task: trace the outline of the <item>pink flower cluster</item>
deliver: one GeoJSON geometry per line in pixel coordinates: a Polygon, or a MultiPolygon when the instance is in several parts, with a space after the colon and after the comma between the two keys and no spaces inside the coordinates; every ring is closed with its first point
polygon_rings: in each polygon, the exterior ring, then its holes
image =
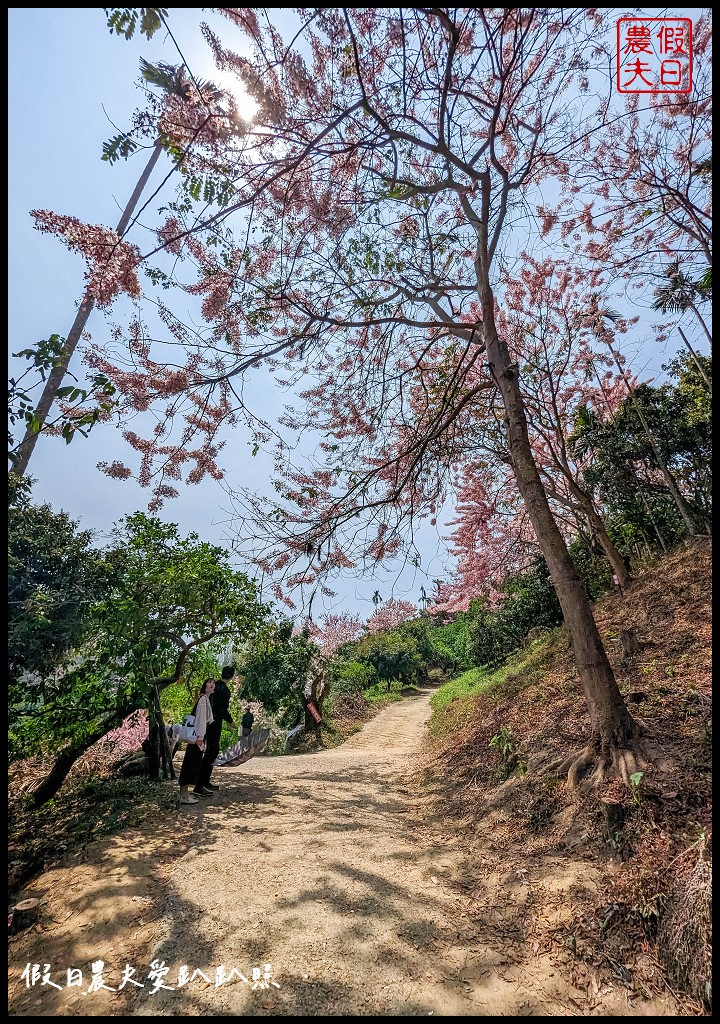
{"type": "Polygon", "coordinates": [[[83,255],[89,265],[86,275],[88,293],[93,297],[98,306],[108,306],[119,293],[125,293],[135,298],[141,297],[141,290],[137,269],[141,257],[138,247],[122,240],[115,230],[99,225],[87,225],[74,217],[56,214],[46,210],[32,210],[31,214],[39,231],[61,236],[69,248],[83,255]]]}
{"type": "Polygon", "coordinates": [[[344,614],[323,616],[319,624],[313,623],[311,627],[311,638],[319,647],[323,655],[330,656],[341,646],[358,638],[362,632],[363,627],[359,615],[344,614]]]}
{"type": "Polygon", "coordinates": [[[407,601],[390,599],[367,620],[366,629],[369,633],[381,632],[393,630],[402,623],[416,617],[418,613],[418,607],[407,601]]]}

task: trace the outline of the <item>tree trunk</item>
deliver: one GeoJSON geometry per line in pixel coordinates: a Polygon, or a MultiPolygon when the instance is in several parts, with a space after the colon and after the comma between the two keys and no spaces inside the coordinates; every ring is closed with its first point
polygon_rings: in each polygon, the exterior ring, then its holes
{"type": "Polygon", "coordinates": [[[304,698],[304,717],[303,730],[306,735],[311,732],[314,726],[314,719],[307,708],[308,700],[304,698]]]}
{"type": "Polygon", "coordinates": [[[176,779],[176,774],[174,768],[172,752],[169,741],[159,698],[159,691],[157,687],[155,688],[156,710],[156,723],[158,727],[159,739],[159,773],[158,777],[162,779],[176,779]]]}
{"type": "Polygon", "coordinates": [[[323,705],[329,686],[329,682],[326,662],[315,654],[310,660],[303,695],[303,702],[305,715],[304,722],[304,733],[314,732],[319,743],[321,739],[321,723],[316,721],[308,709],[308,704],[312,703],[321,718],[323,705]]]}
{"type": "Polygon", "coordinates": [[[160,703],[158,686],[154,685],[152,690],[148,709],[149,729],[148,773],[152,779],[159,780],[176,778],[160,703]]]}
{"type": "MultiPolygon", "coordinates": [[[[587,766],[591,756],[596,756],[601,769],[610,761],[617,763],[616,757],[638,731],[620,692],[599,634],[585,590],[576,573],[563,538],[552,514],[530,446],[526,414],[518,382],[518,366],[512,364],[507,344],[498,337],[494,316],[495,300],[490,281],[490,268],[493,250],[488,241],[488,226],[490,219],[491,180],[489,171],[482,176],[480,216],[473,210],[465,198],[462,203],[470,213],[477,235],[476,266],[478,293],[482,309],[482,334],[490,372],[500,394],[504,407],[510,459],[518,487],[549,570],[573,647],[576,666],[588,708],[592,732],[590,743],[583,754],[569,766],[568,778],[572,785],[579,772],[587,766]]],[[[622,765],[621,775],[628,776],[627,765],[622,765]]]]}
{"type": "Polygon", "coordinates": [[[563,538],[552,514],[531,450],[525,413],[518,381],[518,367],[511,363],[507,345],[499,339],[494,321],[494,297],[489,284],[480,287],[483,310],[483,331],[489,367],[502,399],[505,411],[510,455],[515,477],[542,552],[545,558],[571,640],[577,669],[588,707],[592,731],[591,747],[606,760],[613,751],[625,745],[636,733],[637,729],[620,692],[604,648],[583,586],[576,573],[563,538]]]}
{"type": "Polygon", "coordinates": [[[160,737],[162,766],[164,778],[174,780],[176,776],[173,760],[173,750],[171,749],[164,721],[161,716],[161,730],[160,737]]]}
{"type": "MultiPolygon", "coordinates": [[[[704,381],[709,391],[712,391],[711,382],[704,370],[699,360],[697,355],[681,328],[677,327],[682,340],[689,351],[697,369],[704,381]]],[[[710,341],[712,345],[712,340],[706,328],[706,332],[710,341]]]]}
{"type": "Polygon", "coordinates": [[[314,703],[311,696],[306,696],[303,698],[304,712],[304,733],[308,734],[312,732],[318,733],[319,726],[314,717],[308,709],[308,703],[314,703]]]}
{"type": "MultiPolygon", "coordinates": [[[[699,532],[673,475],[669,469],[635,394],[629,383],[625,380],[627,391],[633,406],[637,414],[652,450],[663,478],[690,536],[697,536],[699,532]]],[[[612,345],[608,343],[608,347],[612,355],[619,372],[623,372],[620,360],[612,345]]]]}
{"type": "MultiPolygon", "coordinates": [[[[12,471],[21,476],[25,475],[39,435],[45,423],[58,391],[67,372],[69,364],[91,313],[95,306],[95,300],[86,290],[64,345],[62,354],[47,379],[35,411],[35,417],[40,425],[37,431],[27,431],[17,449],[11,457],[12,471]]],[[[162,151],[162,144],[157,141],[146,166],[121,217],[116,229],[117,234],[122,237],[153,169],[162,151]]]]}
{"type": "Polygon", "coordinates": [[[630,583],[631,577],[623,558],[605,529],[604,522],[598,513],[591,497],[577,483],[568,471],[566,478],[572,494],[575,496],[587,518],[593,536],[601,546],[621,587],[625,587],[630,583]]]}
{"type": "Polygon", "coordinates": [[[643,505],[652,524],[661,547],[664,553],[668,553],[668,546],[664,537],[654,518],[650,504],[640,481],[638,481],[638,493],[641,499],[643,505]]]}
{"type": "Polygon", "coordinates": [[[122,722],[132,711],[136,710],[136,704],[125,706],[110,714],[88,734],[81,740],[71,742],[59,752],[49,773],[32,794],[33,806],[39,807],[53,797],[61,787],[74,763],[85,751],[114,727],[122,722]]]}
{"type": "Polygon", "coordinates": [[[593,520],[593,528],[598,541],[603,549],[621,588],[624,589],[631,581],[631,575],[627,568],[626,563],[609,536],[604,526],[603,520],[595,512],[595,517],[593,520]]]}
{"type": "Polygon", "coordinates": [[[158,780],[162,779],[162,761],[160,743],[160,730],[158,722],[152,713],[149,716],[148,750],[147,753],[147,769],[149,777],[154,780],[158,780]]]}
{"type": "MultiPolygon", "coordinates": [[[[691,303],[690,306],[695,314],[704,331],[710,347],[711,355],[712,353],[712,336],[703,317],[700,313],[695,303],[691,303]]],[[[683,340],[692,353],[690,346],[681,331],[680,332],[683,340]]],[[[710,382],[705,377],[708,386],[710,386],[710,382]]],[[[701,368],[700,371],[704,378],[705,376],[701,368]]]]}

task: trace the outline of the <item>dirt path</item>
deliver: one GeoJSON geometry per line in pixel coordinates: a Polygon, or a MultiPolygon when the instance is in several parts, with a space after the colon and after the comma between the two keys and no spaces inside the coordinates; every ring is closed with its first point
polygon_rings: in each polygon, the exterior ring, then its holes
{"type": "MultiPolygon", "coordinates": [[[[678,1015],[672,1000],[653,1000],[630,1005],[622,985],[580,981],[556,954],[540,951],[519,925],[517,910],[578,883],[559,858],[517,872],[490,848],[482,857],[443,832],[442,822],[429,819],[411,790],[412,757],[423,743],[430,691],[391,706],[341,747],[313,755],[256,759],[237,769],[216,769],[214,778],[223,788],[211,801],[182,809],[174,837],[166,820],[142,834],[126,832],[92,850],[89,862],[48,872],[25,892],[41,896],[50,922],[46,930],[20,935],[10,944],[11,1012],[15,1015],[326,1015],[538,1015],[678,1015]],[[103,960],[105,984],[118,988],[125,966],[134,968],[142,989],[127,981],[120,992],[89,991],[91,963],[103,960]],[[50,979],[62,983],[60,990],[19,978],[25,963],[50,964],[50,979]],[[480,888],[489,910],[484,921],[466,913],[468,892],[480,888]],[[148,976],[152,960],[169,968],[158,980],[174,988],[154,991],[148,976]],[[83,986],[66,987],[66,972],[71,966],[83,970],[83,986]],[[177,989],[182,966],[205,973],[177,989]],[[253,989],[253,967],[264,973],[268,963],[270,979],[253,989]],[[217,968],[236,974],[217,986],[217,968]],[[502,909],[494,894],[503,887],[502,909]],[[508,898],[516,913],[507,917],[508,898]]],[[[585,865],[584,885],[603,884],[585,865]]]]}

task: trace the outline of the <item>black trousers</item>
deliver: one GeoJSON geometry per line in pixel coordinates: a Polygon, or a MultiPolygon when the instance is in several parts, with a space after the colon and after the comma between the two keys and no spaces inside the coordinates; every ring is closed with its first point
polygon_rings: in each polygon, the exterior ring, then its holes
{"type": "Polygon", "coordinates": [[[200,748],[195,743],[187,745],[182,763],[178,782],[180,786],[193,785],[198,788],[201,782],[199,781],[202,768],[203,754],[200,748]]]}
{"type": "Polygon", "coordinates": [[[206,744],[206,748],[202,761],[199,777],[198,788],[206,785],[210,780],[213,768],[213,764],[220,750],[220,741],[222,729],[222,722],[213,722],[207,726],[205,738],[206,744]]]}

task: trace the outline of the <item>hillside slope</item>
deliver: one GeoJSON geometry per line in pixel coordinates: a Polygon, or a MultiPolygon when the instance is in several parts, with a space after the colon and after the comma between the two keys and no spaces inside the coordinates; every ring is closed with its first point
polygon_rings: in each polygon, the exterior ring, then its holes
{"type": "Polygon", "coordinates": [[[607,882],[566,896],[554,907],[542,902],[519,912],[516,899],[511,901],[519,923],[540,949],[565,945],[575,960],[580,978],[602,965],[636,994],[670,989],[686,1001],[687,1013],[708,1013],[711,999],[711,545],[699,540],[641,571],[625,595],[609,594],[594,610],[623,695],[656,754],[631,793],[613,781],[594,799],[572,799],[552,767],[586,743],[590,725],[564,630],[535,638],[494,681],[477,679],[481,693],[444,703],[442,689],[436,696],[431,728],[436,737],[426,759],[424,779],[433,806],[441,805],[468,842],[468,856],[491,845],[496,852],[496,865],[480,865],[478,891],[470,896],[468,910],[480,917],[503,898],[502,880],[511,868],[520,882],[548,855],[587,859],[589,871],[599,869],[607,882]]]}

